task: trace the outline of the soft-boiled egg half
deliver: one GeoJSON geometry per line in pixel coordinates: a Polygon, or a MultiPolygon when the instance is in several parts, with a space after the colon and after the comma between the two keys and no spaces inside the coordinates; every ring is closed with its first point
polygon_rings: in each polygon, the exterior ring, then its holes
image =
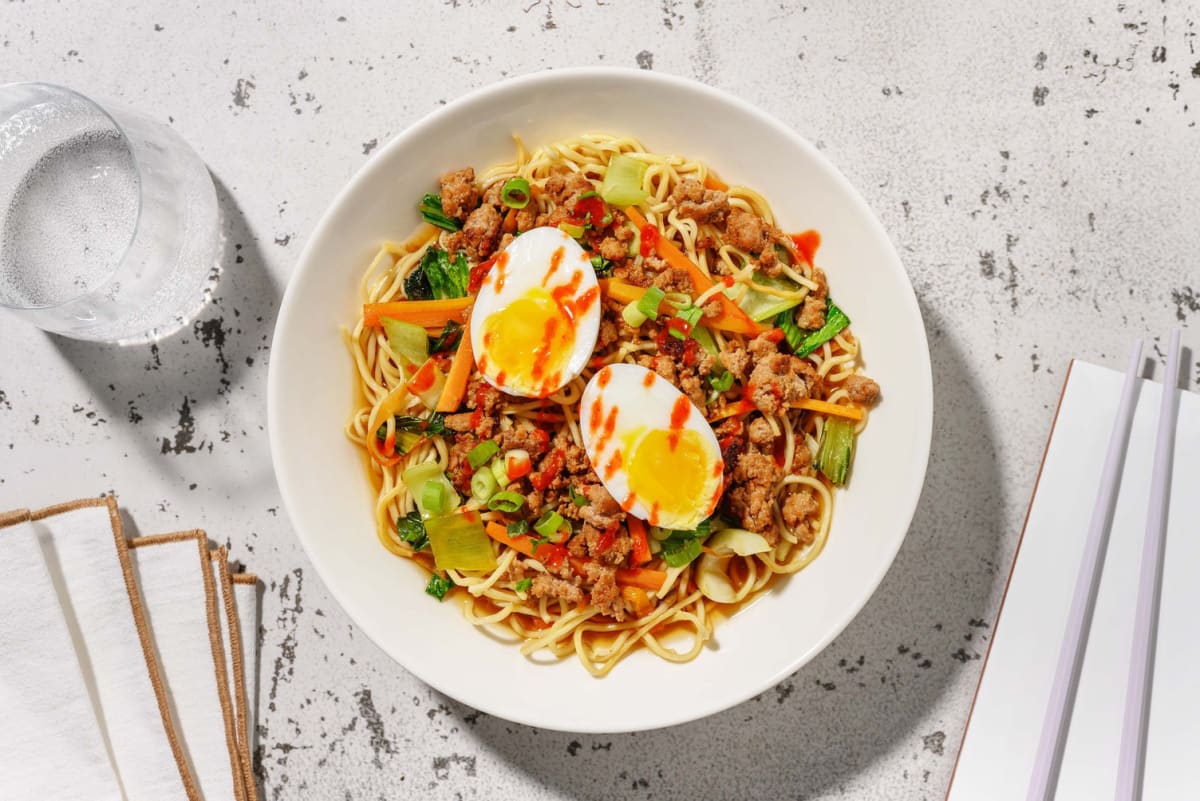
{"type": "Polygon", "coordinates": [[[499,253],[481,285],[471,314],[471,343],[479,372],[491,385],[510,394],[527,397],[548,397],[579,375],[592,355],[601,323],[599,287],[588,255],[573,238],[556,228],[540,227],[521,234],[499,253]]]}
{"type": "Polygon", "coordinates": [[[692,530],[715,510],[722,493],[723,460],[716,436],[700,410],[672,384],[652,371],[636,365],[620,363],[605,366],[592,377],[581,398],[580,423],[584,445],[591,464],[605,487],[626,512],[667,529],[692,530]]]}

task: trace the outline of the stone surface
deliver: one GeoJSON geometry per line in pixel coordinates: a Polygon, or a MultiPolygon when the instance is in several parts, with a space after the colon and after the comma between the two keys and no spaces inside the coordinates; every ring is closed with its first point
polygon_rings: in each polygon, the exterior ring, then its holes
{"type": "Polygon", "coordinates": [[[1200,69],[1195,8],[1177,2],[1078,3],[770,3],[451,0],[443,4],[341,3],[60,4],[9,2],[0,9],[0,76],[57,82],[140,109],[168,122],[200,151],[217,181],[230,244],[217,300],[190,329],[156,346],[118,349],[47,336],[7,318],[0,319],[0,509],[116,490],[143,533],[201,525],[264,579],[258,764],[266,798],[681,798],[942,799],[1065,369],[1071,356],[1119,366],[1133,336],[1159,337],[1173,325],[1183,326],[1197,380],[1200,314],[1199,137],[1200,69]],[[649,734],[593,737],[533,730],[477,713],[430,690],[400,669],[355,630],[311,570],[281,510],[265,434],[266,370],[275,311],[300,249],[327,202],[376,147],[434,108],[476,87],[535,69],[588,64],[640,67],[690,76],[736,93],[779,117],[818,144],[862,192],[894,238],[920,298],[931,344],[937,401],[933,453],[923,499],[904,547],[878,593],[841,637],[804,669],[750,702],[703,721],[649,734]]]}

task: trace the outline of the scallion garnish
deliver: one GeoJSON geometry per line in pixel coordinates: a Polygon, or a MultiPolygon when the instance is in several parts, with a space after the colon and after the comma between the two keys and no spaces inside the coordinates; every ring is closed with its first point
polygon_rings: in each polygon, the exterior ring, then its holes
{"type": "Polygon", "coordinates": [[[676,316],[684,320],[694,329],[703,314],[703,308],[694,305],[690,305],[676,311],[676,316]]]}
{"type": "Polygon", "coordinates": [[[468,462],[472,470],[477,470],[491,459],[499,450],[499,446],[494,440],[486,440],[481,442],[469,451],[467,455],[468,462]]]}
{"type": "Polygon", "coordinates": [[[506,524],[506,533],[511,537],[521,536],[527,534],[529,530],[529,522],[523,519],[506,524]]]}
{"type": "Polygon", "coordinates": [[[551,510],[546,510],[535,523],[533,527],[538,534],[546,538],[555,539],[556,534],[565,522],[564,518],[556,512],[551,510]]]}
{"type": "Polygon", "coordinates": [[[531,589],[533,583],[531,578],[525,578],[515,583],[515,591],[522,593],[528,593],[531,589]]]}
{"type": "Polygon", "coordinates": [[[659,305],[665,297],[665,293],[661,288],[652,286],[651,285],[637,302],[637,309],[648,319],[657,320],[659,305]]]}
{"type": "Polygon", "coordinates": [[[471,493],[473,498],[482,502],[486,501],[495,494],[498,488],[498,483],[491,470],[482,470],[473,474],[470,481],[471,493]]]}
{"type": "Polygon", "coordinates": [[[573,238],[578,239],[584,235],[586,229],[583,225],[565,221],[558,224],[559,229],[573,238]]]}
{"type": "Polygon", "coordinates": [[[514,177],[506,181],[501,190],[501,201],[507,207],[515,209],[522,209],[527,206],[531,198],[530,186],[527,180],[518,177],[514,177]]]}
{"type": "Polygon", "coordinates": [[[493,511],[498,511],[506,513],[514,513],[520,510],[525,504],[525,498],[521,494],[511,491],[501,491],[492,495],[487,504],[489,509],[493,511]]]}
{"type": "Polygon", "coordinates": [[[614,262],[598,254],[591,257],[590,261],[597,276],[603,277],[611,274],[614,267],[614,262]]]}
{"type": "Polygon", "coordinates": [[[582,507],[590,504],[590,500],[584,495],[575,490],[574,486],[569,486],[569,499],[577,506],[582,507]]]}
{"type": "Polygon", "coordinates": [[[429,514],[436,515],[444,514],[448,509],[448,499],[445,485],[439,481],[427,481],[422,489],[422,505],[429,514]]]}
{"type": "Polygon", "coordinates": [[[711,387],[718,392],[724,392],[731,389],[734,381],[734,376],[732,372],[724,371],[720,375],[712,374],[708,375],[708,381],[711,387]]]}

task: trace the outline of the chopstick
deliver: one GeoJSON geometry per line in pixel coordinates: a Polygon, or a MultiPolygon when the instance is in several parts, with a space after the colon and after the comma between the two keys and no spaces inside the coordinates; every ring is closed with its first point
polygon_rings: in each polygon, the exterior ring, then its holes
{"type": "Polygon", "coordinates": [[[1068,619],[1026,798],[1030,801],[1050,801],[1053,797],[1061,764],[1068,714],[1074,702],[1083,655],[1095,603],[1099,580],[1100,556],[1111,526],[1135,405],[1143,342],[1138,339],[1131,353],[1116,417],[1114,421],[1100,483],[1077,576],[1068,619]]]}
{"type": "Polygon", "coordinates": [[[1141,797],[1145,760],[1146,731],[1150,707],[1150,679],[1153,673],[1166,525],[1178,398],[1180,339],[1180,332],[1177,328],[1171,335],[1163,384],[1142,561],[1120,751],[1115,798],[1119,801],[1132,801],[1141,797]]]}

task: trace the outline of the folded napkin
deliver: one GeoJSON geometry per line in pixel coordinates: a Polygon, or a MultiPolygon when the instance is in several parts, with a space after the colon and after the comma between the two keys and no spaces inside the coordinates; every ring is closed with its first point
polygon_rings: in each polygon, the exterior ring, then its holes
{"type": "MultiPolygon", "coordinates": [[[[1002,801],[1025,798],[1036,757],[1039,733],[1048,706],[1060,643],[1067,625],[1075,569],[1079,565],[1105,458],[1106,436],[1117,413],[1123,379],[1122,373],[1076,360],[1070,367],[973,705],[948,794],[948,801],[1002,801]]],[[[1056,789],[1055,801],[1089,801],[1114,797],[1142,550],[1155,454],[1161,384],[1141,382],[1099,587],[1056,789]]],[[[1170,801],[1200,798],[1200,776],[1193,767],[1200,743],[1196,712],[1200,705],[1200,683],[1195,679],[1200,643],[1196,636],[1195,613],[1200,601],[1196,572],[1200,559],[1200,538],[1196,537],[1200,508],[1200,396],[1183,392],[1178,409],[1150,711],[1143,800],[1170,801]]]]}
{"type": "Polygon", "coordinates": [[[109,498],[79,501],[31,513],[24,510],[0,515],[0,715],[0,798],[225,801],[253,801],[256,797],[250,762],[252,708],[246,690],[256,685],[257,582],[252,576],[230,574],[224,549],[209,552],[206,536],[199,531],[126,540],[115,500],[109,498]]]}

